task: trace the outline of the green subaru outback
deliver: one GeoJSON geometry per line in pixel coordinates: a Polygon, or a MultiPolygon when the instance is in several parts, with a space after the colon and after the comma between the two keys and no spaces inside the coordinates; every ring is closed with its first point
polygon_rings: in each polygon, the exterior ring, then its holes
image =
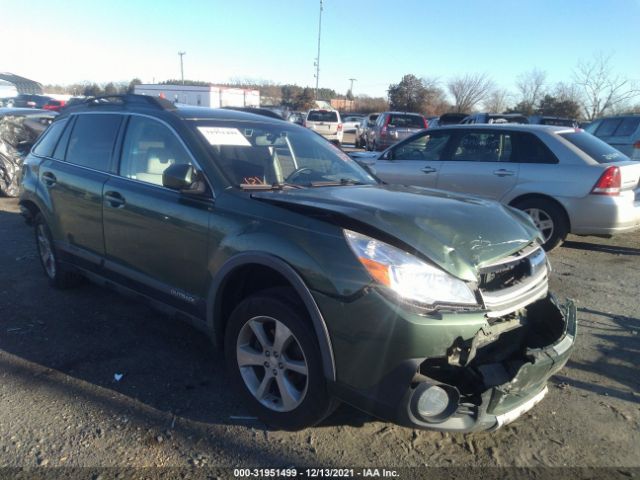
{"type": "Polygon", "coordinates": [[[548,291],[549,265],[537,230],[525,214],[495,202],[442,191],[383,184],[319,135],[290,123],[238,111],[176,107],[158,98],[129,95],[92,99],[61,114],[34,147],[24,163],[20,204],[23,215],[34,225],[37,249],[45,273],[53,287],[69,287],[81,277],[138,297],[203,329],[224,352],[230,377],[251,411],[272,427],[297,430],[321,422],[339,402],[346,402],[371,414],[410,427],[454,431],[491,430],[510,422],[545,396],[547,379],[565,365],[573,347],[576,331],[576,307],[570,302],[560,305],[548,291]]]}

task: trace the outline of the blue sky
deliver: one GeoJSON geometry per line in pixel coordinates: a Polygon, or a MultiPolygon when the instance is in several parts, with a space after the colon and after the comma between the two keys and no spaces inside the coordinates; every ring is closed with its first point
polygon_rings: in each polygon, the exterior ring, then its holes
{"type": "MultiPolygon", "coordinates": [[[[319,0],[181,0],[111,0],[107,1],[67,0],[0,0],[0,71],[9,71],[47,83],[126,81],[136,76],[147,82],[180,77],[178,51],[185,51],[185,78],[221,82],[240,77],[313,86],[317,40],[319,0]]],[[[638,49],[640,42],[640,0],[423,0],[323,0],[320,86],[346,92],[350,78],[356,78],[354,92],[384,97],[389,84],[399,81],[404,74],[445,78],[470,71],[489,74],[497,84],[512,90],[516,75],[535,67],[547,71],[550,82],[570,79],[572,69],[581,58],[588,59],[597,51],[613,55],[613,66],[619,74],[640,80],[638,49]]]]}

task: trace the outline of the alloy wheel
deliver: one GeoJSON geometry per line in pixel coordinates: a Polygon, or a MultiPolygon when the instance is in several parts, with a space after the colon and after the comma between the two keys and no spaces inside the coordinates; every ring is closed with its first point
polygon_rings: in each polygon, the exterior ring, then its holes
{"type": "Polygon", "coordinates": [[[39,224],[37,227],[37,239],[38,249],[43,266],[48,277],[52,279],[55,278],[56,273],[55,256],[51,244],[47,235],[46,234],[44,224],[39,224]]]}
{"type": "Polygon", "coordinates": [[[285,324],[271,317],[261,316],[252,318],[243,325],[238,335],[236,346],[236,358],[244,383],[253,396],[264,406],[273,411],[286,412],[296,409],[304,400],[308,386],[309,367],[299,341],[285,324]]]}
{"type": "Polygon", "coordinates": [[[545,242],[547,242],[552,236],[554,232],[554,223],[552,219],[548,213],[543,210],[536,208],[529,208],[524,210],[531,218],[536,226],[542,233],[545,242]]]}

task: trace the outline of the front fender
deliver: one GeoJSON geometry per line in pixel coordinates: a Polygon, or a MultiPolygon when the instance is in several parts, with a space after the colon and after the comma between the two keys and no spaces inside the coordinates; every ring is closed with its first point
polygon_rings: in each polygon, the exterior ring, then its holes
{"type": "Polygon", "coordinates": [[[224,319],[220,315],[222,299],[220,293],[223,289],[226,282],[238,268],[247,265],[261,265],[272,269],[285,277],[300,297],[309,313],[320,349],[325,377],[329,380],[335,381],[336,373],[332,344],[325,321],[314,299],[302,278],[293,267],[277,256],[257,251],[245,251],[237,254],[228,259],[217,272],[214,277],[206,300],[207,318],[212,324],[213,335],[216,339],[222,329],[224,319]]]}

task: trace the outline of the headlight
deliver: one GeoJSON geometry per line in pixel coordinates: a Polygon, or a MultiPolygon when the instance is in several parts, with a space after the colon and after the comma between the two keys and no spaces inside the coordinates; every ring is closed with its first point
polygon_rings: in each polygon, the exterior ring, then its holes
{"type": "Polygon", "coordinates": [[[406,300],[410,300],[429,305],[440,303],[471,305],[476,305],[477,301],[473,293],[466,283],[431,265],[399,249],[373,238],[348,230],[344,230],[345,238],[358,259],[367,270],[372,278],[393,291],[406,300]]]}

